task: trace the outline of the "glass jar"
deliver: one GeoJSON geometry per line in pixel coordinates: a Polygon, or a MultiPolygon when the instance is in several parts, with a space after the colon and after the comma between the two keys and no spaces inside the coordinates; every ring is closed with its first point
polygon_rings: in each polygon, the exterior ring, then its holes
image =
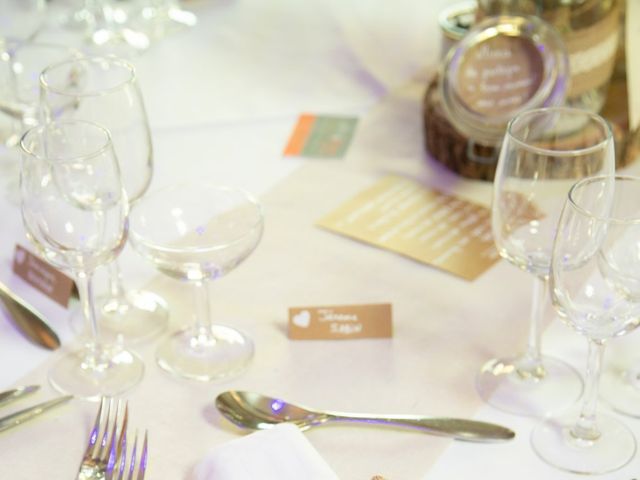
{"type": "Polygon", "coordinates": [[[620,38],[621,24],[621,15],[620,0],[478,0],[477,18],[481,19],[488,16],[505,15],[535,15],[552,25],[561,34],[569,57],[569,74],[570,79],[566,101],[567,105],[587,109],[594,112],[599,112],[605,102],[611,76],[614,68],[617,49],[620,38]]]}
{"type": "Polygon", "coordinates": [[[563,104],[566,97],[568,59],[563,41],[556,30],[547,23],[534,16],[503,16],[490,16],[478,23],[448,52],[441,65],[439,89],[443,109],[449,121],[469,142],[467,155],[475,161],[495,162],[495,151],[488,159],[477,156],[477,145],[496,147],[501,141],[508,122],[519,112],[533,108],[563,104]]]}

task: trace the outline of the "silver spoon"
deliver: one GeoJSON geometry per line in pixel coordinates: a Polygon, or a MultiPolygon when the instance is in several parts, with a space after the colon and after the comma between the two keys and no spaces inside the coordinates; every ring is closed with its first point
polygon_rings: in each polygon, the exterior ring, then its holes
{"type": "Polygon", "coordinates": [[[11,291],[7,286],[0,282],[0,300],[10,315],[9,318],[19,330],[31,341],[47,349],[54,350],[60,347],[60,341],[58,336],[47,323],[42,314],[24,300],[11,291]]]}
{"type": "Polygon", "coordinates": [[[256,393],[230,390],[219,394],[215,402],[217,409],[231,422],[243,428],[256,429],[266,429],[283,422],[289,422],[296,425],[302,430],[334,421],[389,425],[418,429],[428,433],[450,437],[460,440],[479,442],[506,441],[515,437],[515,433],[510,429],[494,424],[472,420],[453,418],[437,418],[412,415],[381,415],[342,413],[329,411],[319,411],[289,403],[281,399],[273,398],[256,393]]]}

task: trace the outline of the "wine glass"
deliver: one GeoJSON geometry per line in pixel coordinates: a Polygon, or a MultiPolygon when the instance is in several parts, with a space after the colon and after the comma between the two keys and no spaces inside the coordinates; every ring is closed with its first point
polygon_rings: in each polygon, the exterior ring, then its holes
{"type": "Polygon", "coordinates": [[[90,24],[89,36],[93,43],[103,48],[116,49],[126,52],[131,51],[145,51],[150,45],[150,37],[134,23],[140,8],[138,0],[94,0],[85,3],[85,8],[89,13],[91,19],[90,24]]]}
{"type": "Polygon", "coordinates": [[[9,200],[15,203],[19,203],[18,183],[20,163],[20,155],[17,147],[23,132],[28,128],[37,124],[39,120],[39,74],[48,64],[66,59],[80,56],[80,52],[65,46],[51,43],[13,40],[6,40],[0,47],[0,143],[3,147],[1,155],[3,176],[9,200]]]}
{"type": "Polygon", "coordinates": [[[608,415],[597,414],[598,385],[605,345],[608,339],[629,333],[640,324],[640,203],[640,177],[616,176],[600,176],[579,181],[571,190],[560,219],[554,244],[551,271],[551,293],[554,305],[562,320],[589,340],[585,395],[580,409],[546,421],[534,429],[531,439],[534,450],[545,461],[561,469],[577,473],[601,474],[618,469],[630,461],[636,450],[636,443],[633,433],[617,419],[608,415]]]}
{"type": "Polygon", "coordinates": [[[490,360],[481,368],[476,381],[477,390],[484,400],[501,410],[521,415],[544,416],[572,405],[582,393],[582,381],[577,371],[561,360],[542,355],[540,351],[541,324],[547,297],[547,282],[550,266],[552,245],[559,215],[568,191],[576,180],[591,175],[613,173],[615,166],[612,135],[608,124],[599,116],[583,110],[563,107],[549,107],[526,111],[518,115],[509,123],[500,154],[495,177],[492,210],[492,228],[496,245],[501,256],[514,265],[534,276],[533,297],[527,348],[523,355],[512,358],[498,358],[490,360]]]}
{"type": "Polygon", "coordinates": [[[212,324],[209,315],[208,282],[225,275],[245,260],[256,247],[263,232],[263,217],[261,207],[250,195],[240,189],[197,183],[167,187],[144,197],[132,207],[130,221],[130,240],[135,249],[166,275],[195,285],[196,323],[173,334],[157,347],[156,358],[161,368],[180,377],[204,381],[231,376],[240,372],[247,366],[253,355],[253,345],[251,340],[236,330],[226,326],[212,324]]]}
{"type": "Polygon", "coordinates": [[[4,139],[5,144],[12,146],[17,145],[24,130],[37,124],[39,120],[39,100],[40,96],[39,81],[39,76],[43,69],[50,64],[73,58],[78,58],[81,54],[75,49],[62,45],[52,43],[14,40],[6,40],[0,50],[0,112],[14,120],[18,124],[9,137],[4,139]]]}
{"type": "Polygon", "coordinates": [[[157,40],[175,31],[194,26],[197,24],[197,16],[192,12],[183,8],[178,0],[137,0],[140,5],[138,16],[141,24],[139,28],[147,34],[150,39],[157,40]]]}
{"type": "Polygon", "coordinates": [[[46,0],[0,0],[0,33],[0,40],[10,38],[23,40],[32,39],[38,32],[45,20],[47,8],[47,4],[46,0]]]}
{"type": "MultiPolygon", "coordinates": [[[[113,57],[85,57],[54,64],[46,68],[40,76],[41,103],[45,119],[73,118],[92,121],[104,126],[109,130],[120,167],[123,183],[130,203],[135,203],[147,190],[151,180],[153,165],[152,141],[145,108],[133,65],[123,60],[113,57]]],[[[145,341],[158,335],[165,329],[168,322],[168,310],[165,301],[154,293],[142,290],[129,290],[124,288],[118,263],[113,261],[110,266],[110,283],[108,296],[100,301],[100,321],[106,331],[128,342],[145,341]]]]}
{"type": "Polygon", "coordinates": [[[124,246],[127,236],[128,203],[120,178],[118,165],[108,131],[93,123],[69,120],[34,127],[26,132],[21,140],[22,160],[21,179],[22,215],[28,238],[50,262],[71,272],[75,278],[84,316],[92,335],[85,345],[60,357],[49,371],[49,379],[53,386],[61,391],[90,399],[120,394],[135,386],[142,378],[145,366],[138,357],[120,346],[103,343],[95,314],[92,286],[92,277],[96,268],[114,259],[124,246]]]}

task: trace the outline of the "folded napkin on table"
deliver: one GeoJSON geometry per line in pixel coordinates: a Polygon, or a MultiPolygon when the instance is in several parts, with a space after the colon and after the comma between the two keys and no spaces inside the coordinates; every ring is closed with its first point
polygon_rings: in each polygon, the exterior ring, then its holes
{"type": "Polygon", "coordinates": [[[193,472],[193,480],[338,480],[337,476],[296,426],[289,424],[280,424],[268,430],[260,431],[231,441],[213,449],[198,463],[193,472]]]}

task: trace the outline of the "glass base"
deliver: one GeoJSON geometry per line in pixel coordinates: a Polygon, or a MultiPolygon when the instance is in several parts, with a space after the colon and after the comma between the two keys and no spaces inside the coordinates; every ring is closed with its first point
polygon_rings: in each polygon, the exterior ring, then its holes
{"type": "Polygon", "coordinates": [[[484,401],[500,410],[514,414],[537,417],[545,417],[573,406],[583,392],[583,382],[581,376],[574,368],[562,361],[551,357],[542,356],[543,371],[537,376],[518,369],[516,365],[521,362],[522,358],[502,359],[492,359],[481,368],[476,380],[476,387],[479,394],[484,401]]]}
{"type": "Polygon", "coordinates": [[[49,380],[52,386],[61,392],[90,400],[97,400],[104,396],[115,396],[123,394],[134,387],[142,380],[144,373],[144,363],[138,356],[117,346],[106,346],[96,349],[89,346],[66,354],[58,359],[49,370],[49,380]]]}
{"type": "Polygon", "coordinates": [[[621,369],[609,368],[604,372],[600,381],[600,394],[604,402],[618,412],[634,417],[640,417],[640,364],[637,364],[625,370],[621,369]]]}
{"type": "Polygon", "coordinates": [[[124,297],[116,298],[104,298],[98,299],[97,303],[100,307],[99,312],[99,319],[101,330],[101,335],[108,341],[123,341],[127,343],[135,343],[147,341],[161,334],[167,328],[169,316],[169,310],[164,300],[156,294],[146,291],[128,291],[124,297]]]}
{"type": "Polygon", "coordinates": [[[585,440],[577,438],[570,432],[578,417],[578,412],[574,414],[547,420],[533,430],[531,437],[531,443],[534,450],[541,459],[555,467],[569,472],[583,474],[601,474],[614,471],[626,465],[635,455],[636,447],[636,441],[632,432],[623,424],[613,417],[599,414],[597,423],[600,435],[596,440],[585,440]]]}
{"type": "Polygon", "coordinates": [[[156,359],[159,366],[166,371],[178,377],[203,381],[221,379],[237,375],[246,369],[254,354],[253,342],[241,333],[229,327],[215,325],[207,329],[189,328],[175,333],[159,345],[156,354],[156,359]]]}

